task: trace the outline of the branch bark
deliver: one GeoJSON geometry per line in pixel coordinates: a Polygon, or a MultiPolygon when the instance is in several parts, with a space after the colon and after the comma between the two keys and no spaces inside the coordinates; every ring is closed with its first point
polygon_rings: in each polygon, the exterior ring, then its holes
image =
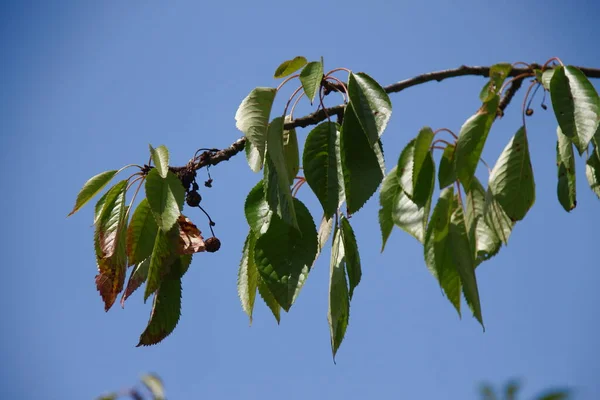
{"type": "MultiPolygon", "coordinates": [[[[485,66],[468,66],[464,65],[457,68],[442,70],[423,74],[383,87],[387,93],[397,93],[411,87],[434,81],[440,82],[446,79],[464,76],[475,76],[488,77],[491,67],[485,66]]],[[[206,152],[202,154],[200,160],[193,165],[194,170],[213,165],[226,161],[240,152],[244,149],[246,138],[242,137],[228,147],[216,152],[206,152]]],[[[321,109],[308,115],[296,119],[284,125],[285,129],[301,128],[317,124],[332,116],[342,117],[345,105],[339,105],[325,109],[321,109]]],[[[504,111],[527,77],[523,77],[513,81],[501,99],[499,107],[500,111],[499,116],[502,116],[504,111]]],[[[533,76],[534,69],[541,69],[540,64],[532,64],[527,68],[513,68],[508,77],[514,77],[528,73],[533,76]]],[[[584,67],[577,67],[589,78],[600,78],[600,69],[584,67]]],[[[187,167],[173,167],[174,170],[179,170],[187,167]]]]}

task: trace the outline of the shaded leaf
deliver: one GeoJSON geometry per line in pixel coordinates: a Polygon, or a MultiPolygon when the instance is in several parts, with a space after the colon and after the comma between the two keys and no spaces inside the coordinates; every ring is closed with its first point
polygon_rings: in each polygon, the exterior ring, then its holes
{"type": "Polygon", "coordinates": [[[261,277],[277,301],[287,312],[295,300],[306,279],[317,252],[317,235],[315,225],[309,212],[299,199],[294,199],[298,222],[298,230],[285,223],[277,216],[273,216],[266,232],[257,238],[255,249],[255,261],[261,277]]]}
{"type": "MultiPolygon", "coordinates": [[[[340,145],[342,171],[344,179],[344,190],[348,212],[353,213],[359,210],[376,191],[383,178],[383,172],[382,172],[378,155],[374,149],[370,146],[354,112],[351,107],[346,107],[341,133],[341,147],[340,145]]],[[[376,142],[374,146],[380,146],[376,142]]]]}
{"type": "Polygon", "coordinates": [[[150,145],[149,146],[152,160],[159,174],[162,178],[166,178],[168,170],[169,162],[169,154],[168,150],[164,145],[154,148],[150,145]]]}
{"type": "Polygon", "coordinates": [[[148,202],[158,226],[163,232],[169,231],[175,224],[182,210],[185,197],[185,190],[181,182],[173,172],[168,171],[166,178],[162,178],[156,169],[152,169],[148,174],[146,178],[145,189],[148,202]]]}
{"type": "Polygon", "coordinates": [[[265,199],[264,188],[264,183],[261,179],[257,184],[249,193],[246,199],[244,207],[246,219],[251,229],[258,235],[263,234],[268,229],[273,213],[269,207],[265,199]]]}
{"type": "Polygon", "coordinates": [[[265,282],[261,279],[260,274],[257,277],[258,287],[258,291],[261,297],[265,303],[271,311],[276,320],[279,325],[280,321],[280,317],[281,307],[273,295],[265,282]]]}
{"type": "MultiPolygon", "coordinates": [[[[181,276],[175,271],[169,274],[162,281],[154,298],[150,319],[147,327],[141,335],[137,347],[157,344],[170,334],[176,326],[179,320],[181,312],[181,276]]],[[[152,272],[152,264],[149,271],[152,272]]],[[[150,275],[148,282],[150,284],[150,275]]]]}
{"type": "Polygon", "coordinates": [[[576,204],[576,188],[575,163],[573,149],[571,140],[563,134],[559,128],[557,131],[558,138],[556,148],[556,158],[558,174],[557,195],[560,203],[564,209],[568,212],[575,208],[576,204]]]}
{"type": "Polygon", "coordinates": [[[440,190],[450,185],[455,182],[457,178],[454,167],[454,163],[455,145],[447,145],[444,149],[439,165],[438,178],[440,190]]]}
{"type": "Polygon", "coordinates": [[[348,91],[351,107],[355,112],[358,121],[362,127],[366,135],[371,146],[375,145],[383,133],[391,116],[392,110],[392,105],[389,97],[383,88],[372,78],[364,73],[350,73],[348,83],[348,91]]]}
{"type": "Polygon", "coordinates": [[[453,211],[450,221],[448,237],[450,247],[453,261],[459,274],[462,287],[465,298],[474,315],[483,327],[483,323],[477,282],[475,272],[475,264],[471,245],[467,234],[462,207],[460,204],[453,211]]]}
{"type": "Polygon", "coordinates": [[[326,217],[330,217],[337,209],[339,202],[338,162],[336,158],[336,151],[335,147],[339,130],[339,125],[335,123],[326,121],[316,126],[308,135],[304,146],[303,159],[303,170],[307,182],[317,197],[323,208],[326,217]]]}
{"type": "Polygon", "coordinates": [[[570,398],[571,398],[571,396],[569,390],[563,389],[554,389],[541,394],[536,397],[536,400],[566,400],[570,398]]]}
{"type": "Polygon", "coordinates": [[[153,374],[146,374],[141,377],[141,381],[152,394],[154,398],[153,400],[164,400],[165,398],[164,387],[161,379],[157,375],[153,374]]]}
{"type": "Polygon", "coordinates": [[[89,179],[84,185],[78,194],[76,200],[75,204],[72,210],[68,215],[69,216],[74,214],[105,187],[112,179],[118,172],[117,170],[111,170],[100,173],[89,179]]]}
{"type": "Polygon", "coordinates": [[[235,115],[236,127],[243,132],[247,139],[252,143],[252,147],[257,154],[249,156],[249,162],[250,166],[254,172],[258,172],[262,167],[262,161],[264,157],[267,138],[267,131],[270,114],[274,99],[277,92],[275,88],[257,87],[251,91],[249,95],[242,101],[235,115]]]}
{"type": "Polygon", "coordinates": [[[250,324],[252,324],[252,319],[253,311],[258,285],[258,271],[254,259],[254,248],[256,240],[256,235],[251,229],[248,234],[244,245],[242,258],[239,266],[237,283],[238,295],[241,302],[242,308],[249,318],[250,324]]]}
{"type": "Polygon", "coordinates": [[[574,142],[581,155],[585,150],[600,124],[600,99],[594,87],[584,74],[574,66],[560,66],[555,68],[550,84],[551,99],[556,118],[563,133],[570,138],[578,138],[574,142]]]}
{"type": "Polygon", "coordinates": [[[586,177],[591,189],[595,193],[598,198],[600,198],[600,159],[597,152],[595,151],[590,153],[590,155],[586,162],[586,177]]]}
{"type": "Polygon", "coordinates": [[[426,264],[432,275],[436,278],[451,304],[452,304],[460,315],[460,309],[461,283],[459,272],[455,262],[453,244],[450,235],[450,229],[451,217],[456,206],[454,199],[454,188],[451,186],[442,191],[435,207],[429,223],[427,227],[424,244],[424,253],[426,264]]]}
{"type": "Polygon", "coordinates": [[[431,155],[430,147],[434,136],[433,132],[429,126],[421,129],[415,140],[413,149],[412,188],[412,200],[420,207],[424,206],[428,201],[434,185],[435,175],[435,164],[431,155]]]}
{"type": "Polygon", "coordinates": [[[171,270],[171,266],[177,257],[176,250],[179,229],[175,227],[168,232],[158,231],[156,236],[149,267],[147,282],[144,295],[144,301],[159,288],[163,279],[171,270]]]}
{"type": "Polygon", "coordinates": [[[129,258],[129,265],[139,264],[150,256],[152,252],[156,235],[158,228],[151,210],[147,199],[145,197],[137,207],[133,215],[127,231],[127,254],[129,258]]]}
{"type": "Polygon", "coordinates": [[[204,240],[197,226],[191,222],[191,220],[183,215],[179,215],[177,223],[179,233],[179,237],[177,249],[177,254],[183,255],[188,254],[193,254],[198,252],[202,252],[206,250],[204,240]]]}
{"type": "Polygon", "coordinates": [[[304,91],[307,97],[312,104],[317,93],[320,87],[323,77],[323,62],[309,62],[303,69],[300,74],[299,78],[301,82],[304,91]]]}
{"type": "MultiPolygon", "coordinates": [[[[294,180],[297,175],[299,171],[299,150],[297,136],[295,128],[290,130],[284,130],[283,135],[283,146],[284,156],[286,164],[286,168],[288,173],[289,185],[293,184],[294,180]]],[[[289,118],[286,116],[286,123],[289,122],[289,118]]]]}
{"type": "Polygon", "coordinates": [[[463,125],[459,134],[454,155],[454,160],[456,175],[463,185],[469,187],[476,170],[478,164],[491,126],[495,119],[499,102],[499,96],[496,95],[488,102],[481,107],[476,114],[469,118],[463,125]]]}
{"type": "Polygon", "coordinates": [[[292,59],[284,61],[283,63],[279,65],[274,74],[274,79],[282,78],[288,76],[292,74],[307,64],[307,58],[300,56],[298,56],[292,59]]]}
{"type": "Polygon", "coordinates": [[[327,314],[330,329],[331,345],[334,359],[340,345],[343,340],[349,319],[349,296],[344,267],[345,266],[344,249],[343,241],[340,231],[336,225],[334,233],[331,256],[330,269],[329,300],[328,315],[327,314]]]}
{"type": "Polygon", "coordinates": [[[509,217],[514,221],[522,220],[535,201],[535,185],[530,158],[526,132],[524,127],[521,127],[506,146],[497,161],[489,177],[489,188],[497,201],[509,217]]]}
{"type": "Polygon", "coordinates": [[[512,65],[507,63],[500,63],[492,66],[489,73],[490,79],[486,84],[480,93],[480,98],[483,103],[487,102],[493,99],[496,94],[500,94],[499,92],[506,78],[512,69],[512,65]]]}
{"type": "Polygon", "coordinates": [[[340,232],[345,254],[345,262],[349,285],[349,298],[352,299],[354,290],[360,282],[362,274],[360,257],[354,232],[347,218],[342,215],[340,218],[340,232]]]}
{"type": "Polygon", "coordinates": [[[508,244],[508,240],[514,226],[514,223],[497,201],[489,187],[486,192],[484,212],[484,219],[486,223],[494,232],[499,239],[506,245],[508,244]]]}
{"type": "Polygon", "coordinates": [[[474,256],[475,266],[493,257],[499,252],[502,242],[495,232],[485,221],[485,203],[486,191],[476,177],[474,177],[469,188],[465,188],[466,197],[465,218],[465,222],[467,231],[474,256]]]}
{"type": "Polygon", "coordinates": [[[150,258],[148,258],[137,264],[136,264],[130,276],[125,290],[121,299],[121,306],[124,307],[126,301],[131,295],[136,290],[145,282],[148,276],[148,272],[150,263],[150,258]]]}

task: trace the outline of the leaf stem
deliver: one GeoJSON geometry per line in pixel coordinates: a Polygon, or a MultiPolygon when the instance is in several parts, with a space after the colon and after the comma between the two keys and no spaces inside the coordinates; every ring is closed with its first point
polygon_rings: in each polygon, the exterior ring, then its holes
{"type": "Polygon", "coordinates": [[[327,80],[332,80],[339,84],[342,87],[344,95],[344,104],[347,104],[349,100],[349,94],[346,85],[341,81],[335,77],[331,76],[324,78],[327,80]]]}
{"type": "Polygon", "coordinates": [[[525,129],[526,129],[526,118],[527,100],[531,91],[532,87],[535,85],[539,85],[538,81],[533,81],[529,86],[524,97],[522,107],[522,122],[525,129]]]}
{"type": "Polygon", "coordinates": [[[131,182],[127,189],[128,191],[131,186],[132,185],[139,180],[140,181],[138,186],[135,191],[133,196],[126,213],[124,220],[127,221],[131,209],[140,189],[145,179],[145,175],[144,177],[143,175],[131,182]]]}
{"type": "Polygon", "coordinates": [[[557,57],[553,57],[546,61],[542,67],[542,72],[546,70],[551,62],[557,62],[562,66],[564,66],[563,62],[557,57]]]}
{"type": "Polygon", "coordinates": [[[278,92],[285,84],[291,80],[300,76],[299,74],[295,74],[287,78],[277,87],[276,91],[278,92]]]}
{"type": "Polygon", "coordinates": [[[349,74],[353,72],[350,69],[341,67],[340,68],[336,68],[329,71],[325,74],[325,78],[330,77],[333,73],[341,71],[344,71],[348,73],[349,74]]]}
{"type": "Polygon", "coordinates": [[[529,71],[518,75],[511,79],[505,82],[498,93],[502,94],[509,84],[511,84],[515,81],[531,76],[533,76],[533,72],[529,71]]]}
{"type": "Polygon", "coordinates": [[[455,140],[458,140],[458,136],[453,132],[450,129],[446,128],[439,128],[433,132],[434,136],[441,132],[446,132],[452,135],[455,140]]]}
{"type": "Polygon", "coordinates": [[[297,105],[299,102],[301,98],[305,96],[305,92],[302,92],[296,99],[292,106],[291,110],[290,111],[290,120],[293,120],[293,114],[297,105]]]}
{"type": "Polygon", "coordinates": [[[303,89],[302,85],[301,85],[294,91],[288,100],[284,109],[283,116],[285,117],[286,113],[287,115],[287,110],[290,104],[293,99],[297,94],[297,93],[303,89]]]}

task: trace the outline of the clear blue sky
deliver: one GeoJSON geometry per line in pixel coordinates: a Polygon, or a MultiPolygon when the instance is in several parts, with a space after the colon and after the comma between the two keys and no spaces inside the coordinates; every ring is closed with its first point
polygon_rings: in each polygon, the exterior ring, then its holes
{"type": "MultiPolygon", "coordinates": [[[[477,270],[486,332],[467,314],[460,320],[424,265],[421,245],[400,230],[394,231],[385,254],[379,254],[380,238],[376,218],[378,205],[375,197],[353,220],[363,261],[363,279],[352,302],[350,325],[334,366],[331,358],[327,322],[328,252],[324,253],[291,311],[278,327],[263,303],[257,303],[253,327],[249,327],[236,295],[236,274],[247,227],[243,214],[243,200],[259,177],[251,172],[242,156],[213,168],[214,188],[202,192],[224,246],[218,253],[198,255],[184,280],[183,315],[175,332],[157,347],[134,348],[151,310],[137,292],[123,310],[116,306],[106,315],[94,285],[95,265],[92,242],[91,207],[66,220],[76,194],[85,179],[104,170],[147,161],[147,143],[168,145],[175,164],[184,164],[198,147],[225,147],[240,136],[233,123],[239,101],[254,87],[276,85],[271,76],[279,62],[300,54],[312,60],[324,55],[326,68],[343,67],[366,72],[385,84],[437,69],[518,61],[543,62],[554,55],[571,64],[600,67],[597,33],[600,6],[593,1],[418,2],[348,1],[341,2],[187,1],[72,1],[4,2],[0,8],[0,133],[5,181],[2,191],[2,311],[0,399],[90,399],[104,391],[132,385],[144,371],[153,371],[163,376],[170,399],[232,398],[291,399],[349,398],[475,399],[479,381],[500,384],[512,376],[525,379],[525,396],[551,385],[575,387],[579,399],[600,399],[599,323],[600,286],[596,224],[600,221],[600,203],[587,187],[582,162],[578,161],[578,207],[568,215],[556,200],[555,119],[538,107],[529,127],[538,200],[525,221],[516,226],[508,247],[477,270]]],[[[384,139],[389,169],[406,142],[424,125],[456,129],[477,109],[482,78],[471,77],[421,86],[392,96],[395,111],[384,139]]],[[[492,164],[518,127],[521,93],[492,132],[483,157],[492,164]]],[[[318,204],[306,186],[299,196],[318,215],[318,204]]],[[[206,229],[200,212],[189,215],[206,229]]]]}

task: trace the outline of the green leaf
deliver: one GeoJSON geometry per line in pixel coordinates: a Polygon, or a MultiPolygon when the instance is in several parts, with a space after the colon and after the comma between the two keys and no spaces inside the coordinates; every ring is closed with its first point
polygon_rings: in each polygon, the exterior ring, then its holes
{"type": "MultiPolygon", "coordinates": [[[[179,274],[174,271],[163,279],[154,298],[150,319],[147,327],[140,337],[137,347],[157,344],[170,334],[176,326],[179,320],[181,312],[181,278],[179,274]]],[[[148,281],[150,284],[150,275],[148,281]]]]}
{"type": "Polygon", "coordinates": [[[350,73],[348,83],[348,92],[350,100],[350,104],[355,112],[356,116],[366,135],[371,146],[374,146],[378,141],[386,127],[391,116],[392,110],[392,104],[385,90],[372,78],[364,73],[350,73]]]}
{"type": "Polygon", "coordinates": [[[340,229],[341,237],[345,254],[345,261],[349,284],[349,298],[352,299],[354,290],[360,282],[362,274],[360,257],[354,232],[347,218],[342,215],[340,219],[340,229]]]}
{"type": "Polygon", "coordinates": [[[257,239],[255,247],[255,261],[262,279],[283,309],[289,311],[306,279],[317,252],[317,233],[312,217],[306,207],[298,199],[294,199],[298,223],[298,230],[282,221],[279,217],[273,216],[266,232],[257,239]]]}
{"type": "Polygon", "coordinates": [[[545,90],[550,91],[550,89],[551,81],[555,71],[555,69],[548,69],[541,73],[541,77],[538,77],[538,81],[541,83],[545,90]]]}
{"type": "MultiPolygon", "coordinates": [[[[344,180],[344,189],[348,212],[353,213],[359,210],[376,191],[383,178],[383,173],[381,169],[378,153],[370,146],[368,141],[352,108],[347,106],[341,132],[341,163],[344,180]]],[[[375,147],[380,146],[376,142],[375,147]]]]}
{"type": "Polygon", "coordinates": [[[108,184],[117,173],[117,170],[109,170],[111,171],[106,171],[94,176],[88,180],[78,194],[76,200],[75,205],[72,210],[68,215],[69,216],[74,214],[90,200],[108,184]]]}
{"type": "Polygon", "coordinates": [[[107,191],[101,197],[98,201],[95,206],[94,215],[94,219],[93,224],[96,225],[102,213],[103,209],[107,196],[109,192],[107,191]]]}
{"type": "Polygon", "coordinates": [[[577,138],[574,143],[582,155],[600,124],[600,99],[594,87],[584,74],[574,66],[558,66],[555,70],[550,83],[551,100],[558,123],[563,133],[571,139],[577,138]]]}
{"type": "Polygon", "coordinates": [[[138,205],[133,215],[127,231],[127,252],[129,259],[129,264],[131,265],[140,263],[151,255],[158,227],[153,216],[147,199],[145,198],[138,205]]]}
{"type": "Polygon", "coordinates": [[[149,266],[147,282],[144,295],[144,301],[159,288],[165,276],[167,276],[171,270],[171,267],[177,257],[175,246],[178,238],[179,231],[177,225],[168,232],[158,231],[155,240],[149,266]]]}
{"type": "Polygon", "coordinates": [[[332,216],[337,209],[339,202],[338,162],[336,158],[336,151],[335,147],[339,130],[339,125],[332,122],[323,122],[315,127],[308,135],[304,146],[303,159],[303,164],[304,174],[307,182],[317,197],[323,208],[326,217],[332,216]]]}
{"type": "Polygon", "coordinates": [[[566,400],[570,398],[571,398],[570,391],[565,389],[561,390],[554,389],[549,391],[548,391],[537,396],[535,400],[566,400]]]}
{"type": "Polygon", "coordinates": [[[512,69],[512,65],[507,63],[502,63],[491,66],[489,74],[490,80],[486,84],[480,93],[480,98],[483,103],[488,102],[493,99],[496,94],[500,94],[499,92],[506,78],[512,69]]]}
{"type": "Polygon", "coordinates": [[[168,172],[169,162],[169,154],[168,150],[164,145],[154,148],[150,145],[149,145],[151,156],[156,169],[158,170],[159,174],[162,178],[166,178],[168,172]]]}
{"type": "MultiPolygon", "coordinates": [[[[284,130],[283,135],[283,149],[287,172],[288,172],[289,185],[292,185],[299,171],[299,150],[297,136],[295,128],[290,130],[284,130]]],[[[286,119],[286,122],[289,122],[289,115],[286,119]]]]}
{"type": "Polygon", "coordinates": [[[237,280],[238,295],[242,304],[242,308],[249,318],[250,324],[252,324],[252,317],[258,284],[258,271],[254,259],[254,248],[256,240],[256,235],[251,229],[247,237],[244,245],[242,258],[238,272],[238,282],[237,280]]]}
{"type": "Polygon", "coordinates": [[[438,179],[440,190],[450,185],[457,180],[456,175],[454,167],[454,163],[455,145],[447,145],[444,149],[442,156],[440,160],[438,175],[438,179]]]}
{"type": "Polygon", "coordinates": [[[257,148],[248,140],[246,140],[245,145],[245,153],[247,161],[252,171],[257,172],[262,168],[264,160],[264,154],[261,154],[257,148]]]}
{"type": "Polygon", "coordinates": [[[273,295],[265,282],[261,279],[260,274],[257,277],[258,287],[258,291],[261,297],[265,303],[271,311],[276,320],[279,325],[280,321],[280,317],[281,307],[273,295]]]}
{"type": "Polygon", "coordinates": [[[327,314],[330,330],[331,344],[334,360],[338,349],[344,337],[349,320],[349,296],[344,267],[345,264],[343,239],[337,226],[335,227],[331,256],[330,269],[329,302],[328,315],[327,314]]]}
{"type": "Polygon", "coordinates": [[[499,252],[502,242],[495,232],[485,221],[485,201],[486,191],[476,177],[474,177],[469,188],[465,188],[466,197],[465,218],[466,227],[474,256],[476,266],[494,256],[499,252]]]}
{"type": "Polygon", "coordinates": [[[575,208],[576,204],[576,187],[575,164],[573,149],[573,146],[571,140],[563,134],[559,128],[557,131],[558,138],[556,148],[556,155],[558,174],[557,195],[560,203],[567,212],[568,212],[575,208]]]}
{"type": "Polygon", "coordinates": [[[109,310],[114,303],[118,294],[123,288],[127,264],[126,245],[126,231],[127,227],[125,197],[127,181],[123,180],[115,185],[108,191],[101,214],[97,221],[94,239],[99,274],[95,277],[96,286],[105,304],[105,311],[109,310]]]}
{"type": "Polygon", "coordinates": [[[290,75],[307,64],[307,58],[300,56],[293,58],[294,59],[284,61],[276,70],[274,74],[274,78],[277,79],[285,77],[290,75]]]}
{"type": "Polygon", "coordinates": [[[131,295],[136,290],[145,282],[148,276],[148,272],[150,264],[150,258],[148,258],[137,264],[136,264],[130,276],[124,293],[121,299],[121,306],[124,307],[126,301],[131,295]]]}
{"type": "Polygon", "coordinates": [[[459,274],[462,287],[465,298],[474,315],[483,327],[483,323],[481,311],[480,301],[475,273],[475,263],[465,224],[462,206],[460,204],[453,211],[450,221],[448,238],[453,261],[459,274]]]}
{"type": "Polygon", "coordinates": [[[529,152],[527,137],[525,128],[521,127],[513,137],[503,151],[497,161],[489,177],[489,187],[498,203],[500,204],[508,216],[514,221],[522,220],[535,201],[535,185],[529,152]]]}
{"type": "Polygon", "coordinates": [[[435,182],[435,164],[431,155],[430,147],[434,136],[433,131],[428,127],[423,127],[417,136],[414,143],[413,154],[412,183],[413,183],[412,192],[412,200],[419,206],[424,206],[429,199],[435,182]]]}
{"type": "Polygon", "coordinates": [[[598,155],[598,152],[594,151],[590,155],[586,162],[586,177],[592,191],[600,198],[600,159],[598,155]]]}
{"type": "Polygon", "coordinates": [[[243,100],[238,109],[235,116],[237,128],[244,133],[248,141],[252,143],[253,149],[258,154],[248,158],[250,166],[254,172],[258,172],[262,167],[262,161],[264,157],[267,138],[267,131],[271,109],[274,101],[277,90],[275,88],[257,87],[251,91],[249,95],[243,100]]]}
{"type": "Polygon", "coordinates": [[[258,235],[263,234],[268,229],[273,213],[265,199],[264,188],[264,183],[261,179],[257,184],[249,193],[246,199],[244,208],[247,221],[251,229],[258,235]]]}
{"type": "Polygon", "coordinates": [[[323,216],[318,230],[318,245],[317,254],[315,258],[315,263],[319,256],[325,246],[331,235],[332,230],[333,226],[333,218],[331,217],[327,218],[324,214],[323,216]]]}
{"type": "Polygon", "coordinates": [[[162,178],[156,169],[152,169],[148,174],[146,178],[145,189],[148,202],[158,226],[164,232],[169,231],[176,222],[182,210],[185,197],[185,190],[181,182],[173,172],[168,171],[166,178],[162,178]]]}
{"type": "Polygon", "coordinates": [[[152,394],[154,400],[164,400],[165,398],[164,388],[163,384],[161,380],[157,375],[151,374],[144,374],[141,379],[142,382],[152,394]]]}
{"type": "Polygon", "coordinates": [[[436,278],[451,304],[452,304],[460,315],[460,305],[461,283],[459,272],[455,262],[453,244],[450,238],[450,227],[451,217],[456,206],[454,199],[454,189],[451,185],[449,188],[443,189],[434,210],[427,228],[424,245],[424,253],[426,264],[432,275],[436,278]]]}
{"type": "Polygon", "coordinates": [[[320,87],[323,77],[323,62],[309,62],[304,68],[301,72],[299,77],[304,91],[307,97],[312,104],[317,93],[320,87]]]}
{"type": "Polygon", "coordinates": [[[491,126],[495,119],[500,98],[496,95],[493,99],[483,105],[478,112],[467,120],[461,128],[457,142],[454,157],[455,170],[458,178],[465,187],[470,187],[471,180],[474,175],[482,153],[491,126]]]}
{"type": "Polygon", "coordinates": [[[496,200],[494,195],[488,186],[486,193],[484,212],[484,218],[485,222],[494,232],[499,239],[506,245],[508,244],[508,240],[515,224],[496,200]]]}

